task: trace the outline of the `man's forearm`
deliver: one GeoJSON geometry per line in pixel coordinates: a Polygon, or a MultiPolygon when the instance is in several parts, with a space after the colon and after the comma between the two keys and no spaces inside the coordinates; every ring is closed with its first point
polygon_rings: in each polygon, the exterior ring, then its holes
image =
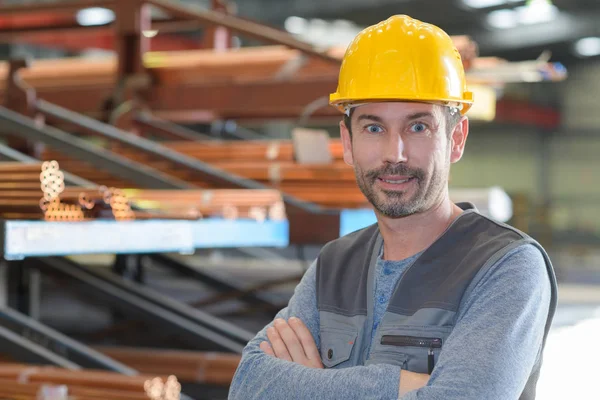
{"type": "Polygon", "coordinates": [[[400,367],[382,364],[341,369],[318,369],[310,368],[291,362],[275,358],[264,353],[260,349],[245,354],[232,383],[229,399],[262,399],[266,400],[275,399],[342,399],[346,400],[357,399],[394,399],[398,398],[400,367]]]}

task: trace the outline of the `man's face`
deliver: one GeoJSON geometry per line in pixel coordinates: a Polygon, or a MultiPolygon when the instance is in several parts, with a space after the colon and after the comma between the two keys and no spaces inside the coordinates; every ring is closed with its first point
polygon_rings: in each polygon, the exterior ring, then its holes
{"type": "Polygon", "coordinates": [[[435,205],[443,198],[448,182],[450,163],[458,161],[462,155],[468,128],[467,120],[462,118],[449,139],[448,130],[454,128],[446,126],[446,115],[442,106],[424,103],[404,102],[385,102],[362,105],[354,109],[351,120],[352,138],[343,122],[341,126],[341,133],[344,146],[344,160],[354,168],[358,185],[363,193],[373,206],[383,215],[392,218],[399,218],[428,210],[435,205]]]}

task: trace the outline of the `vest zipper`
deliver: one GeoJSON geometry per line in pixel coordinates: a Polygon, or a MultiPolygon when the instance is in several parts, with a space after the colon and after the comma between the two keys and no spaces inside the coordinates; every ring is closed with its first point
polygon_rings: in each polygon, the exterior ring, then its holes
{"type": "Polygon", "coordinates": [[[381,340],[381,344],[386,345],[417,347],[428,348],[427,358],[428,362],[428,374],[431,375],[435,362],[433,348],[442,348],[442,339],[438,338],[424,338],[408,336],[390,335],[384,335],[381,340]]]}
{"type": "Polygon", "coordinates": [[[381,344],[386,345],[405,346],[414,347],[437,348],[442,348],[442,339],[438,338],[424,338],[409,336],[388,335],[384,335],[381,340],[381,344]]]}

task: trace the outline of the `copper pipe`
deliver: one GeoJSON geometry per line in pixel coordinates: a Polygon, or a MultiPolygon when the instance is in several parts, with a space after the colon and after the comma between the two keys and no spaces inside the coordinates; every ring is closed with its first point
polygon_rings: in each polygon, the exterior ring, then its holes
{"type": "Polygon", "coordinates": [[[191,382],[224,385],[230,384],[234,373],[240,361],[240,356],[227,353],[220,353],[176,350],[143,349],[127,347],[118,347],[100,346],[94,348],[114,359],[131,366],[144,374],[157,375],[165,375],[174,374],[181,380],[185,382],[191,382]]]}

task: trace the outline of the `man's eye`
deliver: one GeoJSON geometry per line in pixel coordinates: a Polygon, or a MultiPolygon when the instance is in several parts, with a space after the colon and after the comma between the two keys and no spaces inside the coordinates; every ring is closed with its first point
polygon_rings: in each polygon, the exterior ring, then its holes
{"type": "Polygon", "coordinates": [[[383,130],[380,126],[376,125],[370,125],[366,127],[366,130],[370,133],[379,133],[383,132],[383,130]]]}
{"type": "Polygon", "coordinates": [[[422,123],[415,123],[410,128],[412,132],[418,133],[425,132],[427,129],[427,125],[426,125],[422,123]]]}

